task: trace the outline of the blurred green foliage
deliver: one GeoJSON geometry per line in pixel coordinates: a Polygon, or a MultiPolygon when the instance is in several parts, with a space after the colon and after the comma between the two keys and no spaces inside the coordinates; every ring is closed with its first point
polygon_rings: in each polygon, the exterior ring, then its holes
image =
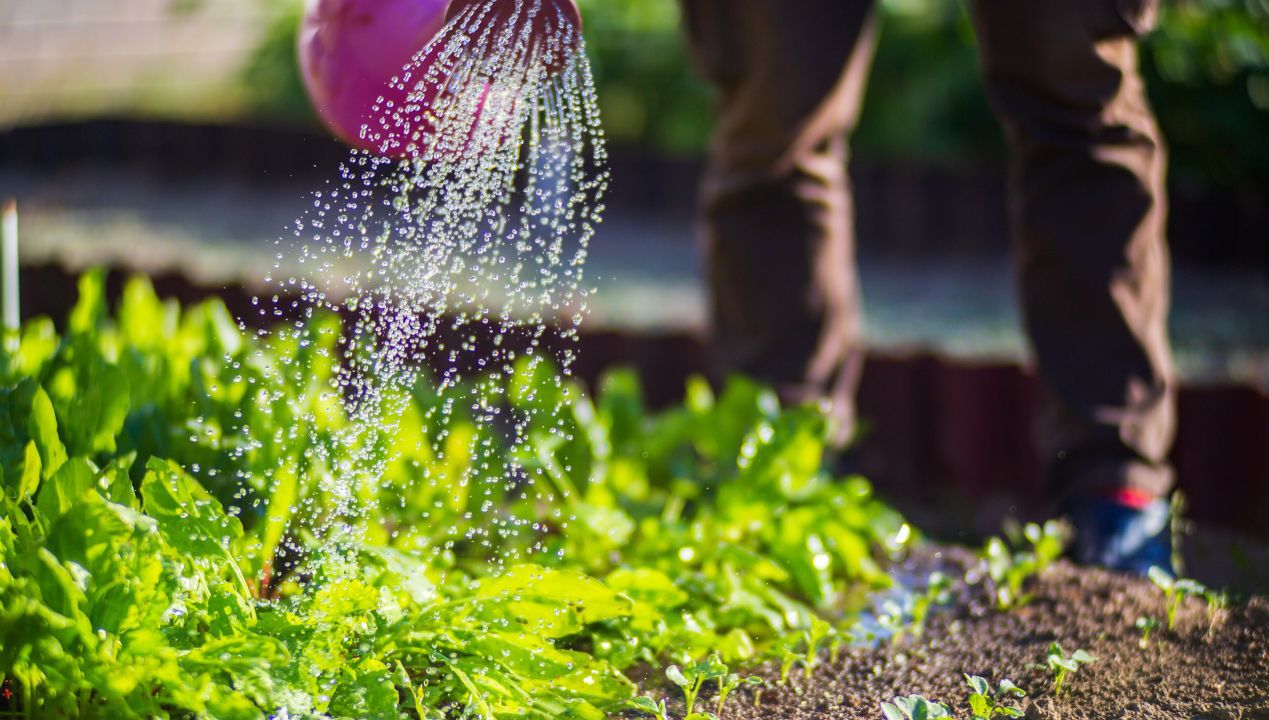
{"type": "MultiPolygon", "coordinates": [[[[1143,43],[1142,66],[1162,125],[1173,149],[1173,172],[1189,180],[1224,185],[1269,181],[1269,63],[1269,0],[1170,0],[1163,8],[1159,28],[1143,43]]],[[[1002,159],[1006,150],[979,80],[974,35],[962,0],[881,0],[883,28],[861,123],[853,143],[857,155],[881,159],[919,158],[923,162],[960,162],[1002,159]]],[[[678,0],[579,0],[586,22],[586,34],[608,132],[615,143],[649,146],[673,154],[697,153],[705,146],[710,130],[710,89],[691,70],[681,32],[678,0]]],[[[294,4],[297,11],[280,19],[246,72],[262,115],[278,119],[312,121],[293,60],[298,0],[268,0],[294,4]]]]}
{"type": "Polygon", "coordinates": [[[1269,182],[1269,65],[1269,0],[1177,0],[1164,6],[1160,30],[1150,37],[1142,62],[1159,119],[1173,149],[1173,171],[1191,180],[1227,185],[1246,181],[1269,182]]]}

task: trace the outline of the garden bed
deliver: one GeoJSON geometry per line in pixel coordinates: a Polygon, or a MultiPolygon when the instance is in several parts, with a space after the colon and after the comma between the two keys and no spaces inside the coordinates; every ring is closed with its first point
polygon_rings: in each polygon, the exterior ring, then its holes
{"type": "MultiPolygon", "coordinates": [[[[763,673],[768,679],[759,706],[735,703],[724,716],[732,720],[880,718],[880,703],[899,695],[917,694],[949,704],[957,717],[969,717],[964,673],[984,676],[994,683],[1008,677],[1031,695],[1020,704],[1029,718],[1079,719],[1086,718],[1269,718],[1269,599],[1258,597],[1220,612],[1213,625],[1202,602],[1191,599],[1179,611],[1175,630],[1157,629],[1143,649],[1137,617],[1165,617],[1164,594],[1149,581],[1061,562],[1053,566],[1035,583],[1032,603],[1004,614],[990,609],[981,593],[965,596],[966,603],[931,617],[924,640],[848,651],[838,663],[821,667],[809,681],[795,672],[786,686],[778,685],[778,668],[766,666],[763,673]],[[1053,695],[1051,675],[1044,666],[1046,651],[1056,641],[1070,651],[1080,647],[1099,659],[1066,680],[1068,687],[1059,698],[1053,695]]],[[[949,552],[963,561],[965,551],[949,552]]]]}
{"type": "MultiPolygon", "coordinates": [[[[1183,606],[1176,631],[1157,631],[1150,647],[1138,647],[1137,617],[1164,617],[1162,591],[1143,582],[1056,563],[1066,534],[1059,522],[1007,532],[977,554],[931,546],[859,476],[835,477],[824,469],[830,426],[815,407],[782,407],[772,392],[740,377],[717,390],[700,378],[690,381],[682,405],[653,412],[632,372],[609,372],[589,394],[540,356],[523,356],[505,376],[479,375],[443,385],[426,376],[381,390],[374,405],[339,382],[340,319],[328,314],[264,337],[241,331],[219,301],[186,308],[162,300],[144,278],[129,282],[112,312],[103,273],[89,273],[61,333],[48,318],[31,320],[0,356],[0,717],[359,718],[605,720],[656,698],[668,678],[711,693],[720,679],[743,689],[750,671],[767,675],[757,708],[738,690],[722,718],[876,717],[885,698],[914,692],[963,707],[962,672],[1015,681],[1030,691],[1036,717],[1173,716],[1183,707],[1207,717],[1264,717],[1268,607],[1262,598],[1226,611],[1218,595],[1190,584],[1218,612],[1209,619],[1196,599],[1183,606]],[[1053,642],[1103,658],[1068,680],[1071,693],[1055,700],[1041,665],[1053,642]],[[897,636],[872,649],[855,643],[897,636]]],[[[682,707],[675,720],[713,720],[682,707]]]]}

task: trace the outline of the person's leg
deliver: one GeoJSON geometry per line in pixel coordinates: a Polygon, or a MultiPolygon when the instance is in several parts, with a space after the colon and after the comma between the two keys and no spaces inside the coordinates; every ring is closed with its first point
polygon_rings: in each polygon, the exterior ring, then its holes
{"type": "Polygon", "coordinates": [[[1165,237],[1165,151],[1136,66],[1137,36],[1152,22],[1155,0],[973,0],[987,90],[1007,129],[1015,154],[1014,201],[1018,265],[1024,317],[1046,394],[1041,444],[1050,479],[1069,498],[1107,498],[1142,507],[1170,492],[1174,479],[1168,460],[1174,434],[1175,391],[1166,322],[1169,300],[1169,263],[1165,237]]]}
{"type": "Polygon", "coordinates": [[[853,396],[862,367],[862,317],[854,259],[852,206],[846,169],[847,135],[856,123],[874,43],[875,27],[870,0],[683,0],[688,35],[696,65],[719,91],[715,134],[702,193],[704,245],[710,282],[714,346],[721,371],[746,373],[776,386],[785,400],[831,399],[844,438],[854,423],[853,396]]]}

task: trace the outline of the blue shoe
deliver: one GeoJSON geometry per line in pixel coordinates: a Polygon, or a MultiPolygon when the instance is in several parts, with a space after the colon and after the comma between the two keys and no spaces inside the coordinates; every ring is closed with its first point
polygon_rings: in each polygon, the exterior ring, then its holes
{"type": "Polygon", "coordinates": [[[1076,562],[1145,576],[1152,565],[1173,573],[1170,513],[1170,505],[1165,499],[1153,499],[1143,503],[1128,503],[1113,499],[1096,499],[1084,498],[1071,503],[1069,515],[1076,531],[1072,553],[1076,562]]]}

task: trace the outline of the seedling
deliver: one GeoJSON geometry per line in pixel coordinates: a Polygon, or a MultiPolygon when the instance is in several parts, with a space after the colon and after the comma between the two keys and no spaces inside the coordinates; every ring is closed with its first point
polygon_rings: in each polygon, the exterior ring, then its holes
{"type": "Polygon", "coordinates": [[[709,680],[720,680],[726,677],[728,669],[721,661],[717,655],[712,655],[705,661],[681,669],[676,665],[669,666],[666,670],[666,675],[668,679],[680,688],[683,693],[685,702],[685,713],[690,719],[694,714],[695,706],[699,695],[705,683],[709,680]]]}
{"type": "Polygon", "coordinates": [[[890,642],[898,645],[907,629],[903,608],[898,602],[892,599],[886,599],[879,607],[880,612],[876,618],[878,625],[890,632],[890,642]]]}
{"type": "Polygon", "coordinates": [[[827,641],[835,657],[845,639],[839,631],[830,624],[818,618],[812,618],[810,627],[802,632],[786,636],[780,646],[781,667],[780,680],[781,684],[786,684],[795,665],[801,664],[806,678],[812,677],[813,671],[818,663],[818,654],[827,641]]]}
{"type": "Polygon", "coordinates": [[[912,631],[918,638],[922,636],[929,613],[934,606],[942,606],[948,604],[951,599],[951,578],[944,574],[936,571],[929,575],[925,592],[914,597],[912,613],[912,631]]]}
{"type": "Polygon", "coordinates": [[[1031,599],[1030,595],[1024,593],[1024,586],[1028,580],[1044,571],[1064,550],[1067,534],[1063,525],[1056,521],[1048,521],[1042,526],[1033,523],[1026,526],[1023,532],[1023,538],[1029,545],[1028,549],[1011,551],[1005,541],[997,537],[990,538],[982,552],[987,573],[993,582],[996,608],[1000,610],[1007,610],[1027,604],[1031,599]]]}
{"type": "MultiPolygon", "coordinates": [[[[1177,579],[1163,569],[1153,565],[1148,571],[1149,578],[1165,593],[1167,608],[1167,630],[1174,630],[1177,611],[1186,597],[1208,597],[1211,593],[1205,586],[1192,579],[1184,578],[1177,579]]],[[[1209,599],[1209,610],[1212,603],[1209,599]]]]}
{"type": "Polygon", "coordinates": [[[666,704],[664,698],[658,701],[646,696],[639,696],[629,701],[626,708],[647,714],[658,720],[669,720],[666,704]]]}
{"type": "Polygon", "coordinates": [[[803,632],[806,651],[803,664],[805,677],[809,679],[818,661],[818,654],[825,641],[836,635],[836,630],[828,623],[818,618],[812,618],[811,626],[803,632]]]}
{"type": "Polygon", "coordinates": [[[1096,662],[1097,658],[1081,649],[1068,656],[1058,643],[1053,642],[1048,650],[1046,657],[1046,665],[1054,676],[1054,695],[1060,695],[1066,679],[1068,675],[1078,672],[1080,666],[1096,662]]]}
{"type": "Polygon", "coordinates": [[[890,703],[882,702],[881,707],[886,720],[931,720],[939,718],[953,718],[948,706],[941,703],[934,702],[918,695],[911,695],[906,697],[895,697],[890,703]]]}
{"type": "Polygon", "coordinates": [[[995,690],[984,677],[966,675],[965,678],[972,691],[969,702],[973,715],[973,720],[990,720],[998,716],[1016,718],[1024,716],[1022,710],[1009,703],[1014,699],[1020,699],[1026,696],[1026,692],[1007,679],[1003,679],[995,690]]]}
{"type": "Polygon", "coordinates": [[[802,656],[796,652],[790,647],[785,647],[781,652],[780,684],[784,685],[788,683],[793,667],[802,660],[802,656]]]}
{"type": "Polygon", "coordinates": [[[1208,633],[1209,637],[1214,631],[1218,620],[1222,611],[1228,607],[1230,600],[1228,593],[1213,590],[1209,590],[1203,594],[1207,604],[1207,613],[1209,624],[1208,633]]]}
{"type": "Polygon", "coordinates": [[[1148,647],[1151,633],[1159,627],[1159,622],[1155,617],[1143,616],[1136,619],[1135,626],[1142,634],[1138,644],[1143,649],[1148,647]]]}
{"type": "Polygon", "coordinates": [[[721,714],[725,703],[729,696],[737,689],[742,686],[760,686],[763,682],[762,678],[753,676],[743,677],[733,673],[718,679],[719,689],[716,707],[716,711],[721,714]]]}

